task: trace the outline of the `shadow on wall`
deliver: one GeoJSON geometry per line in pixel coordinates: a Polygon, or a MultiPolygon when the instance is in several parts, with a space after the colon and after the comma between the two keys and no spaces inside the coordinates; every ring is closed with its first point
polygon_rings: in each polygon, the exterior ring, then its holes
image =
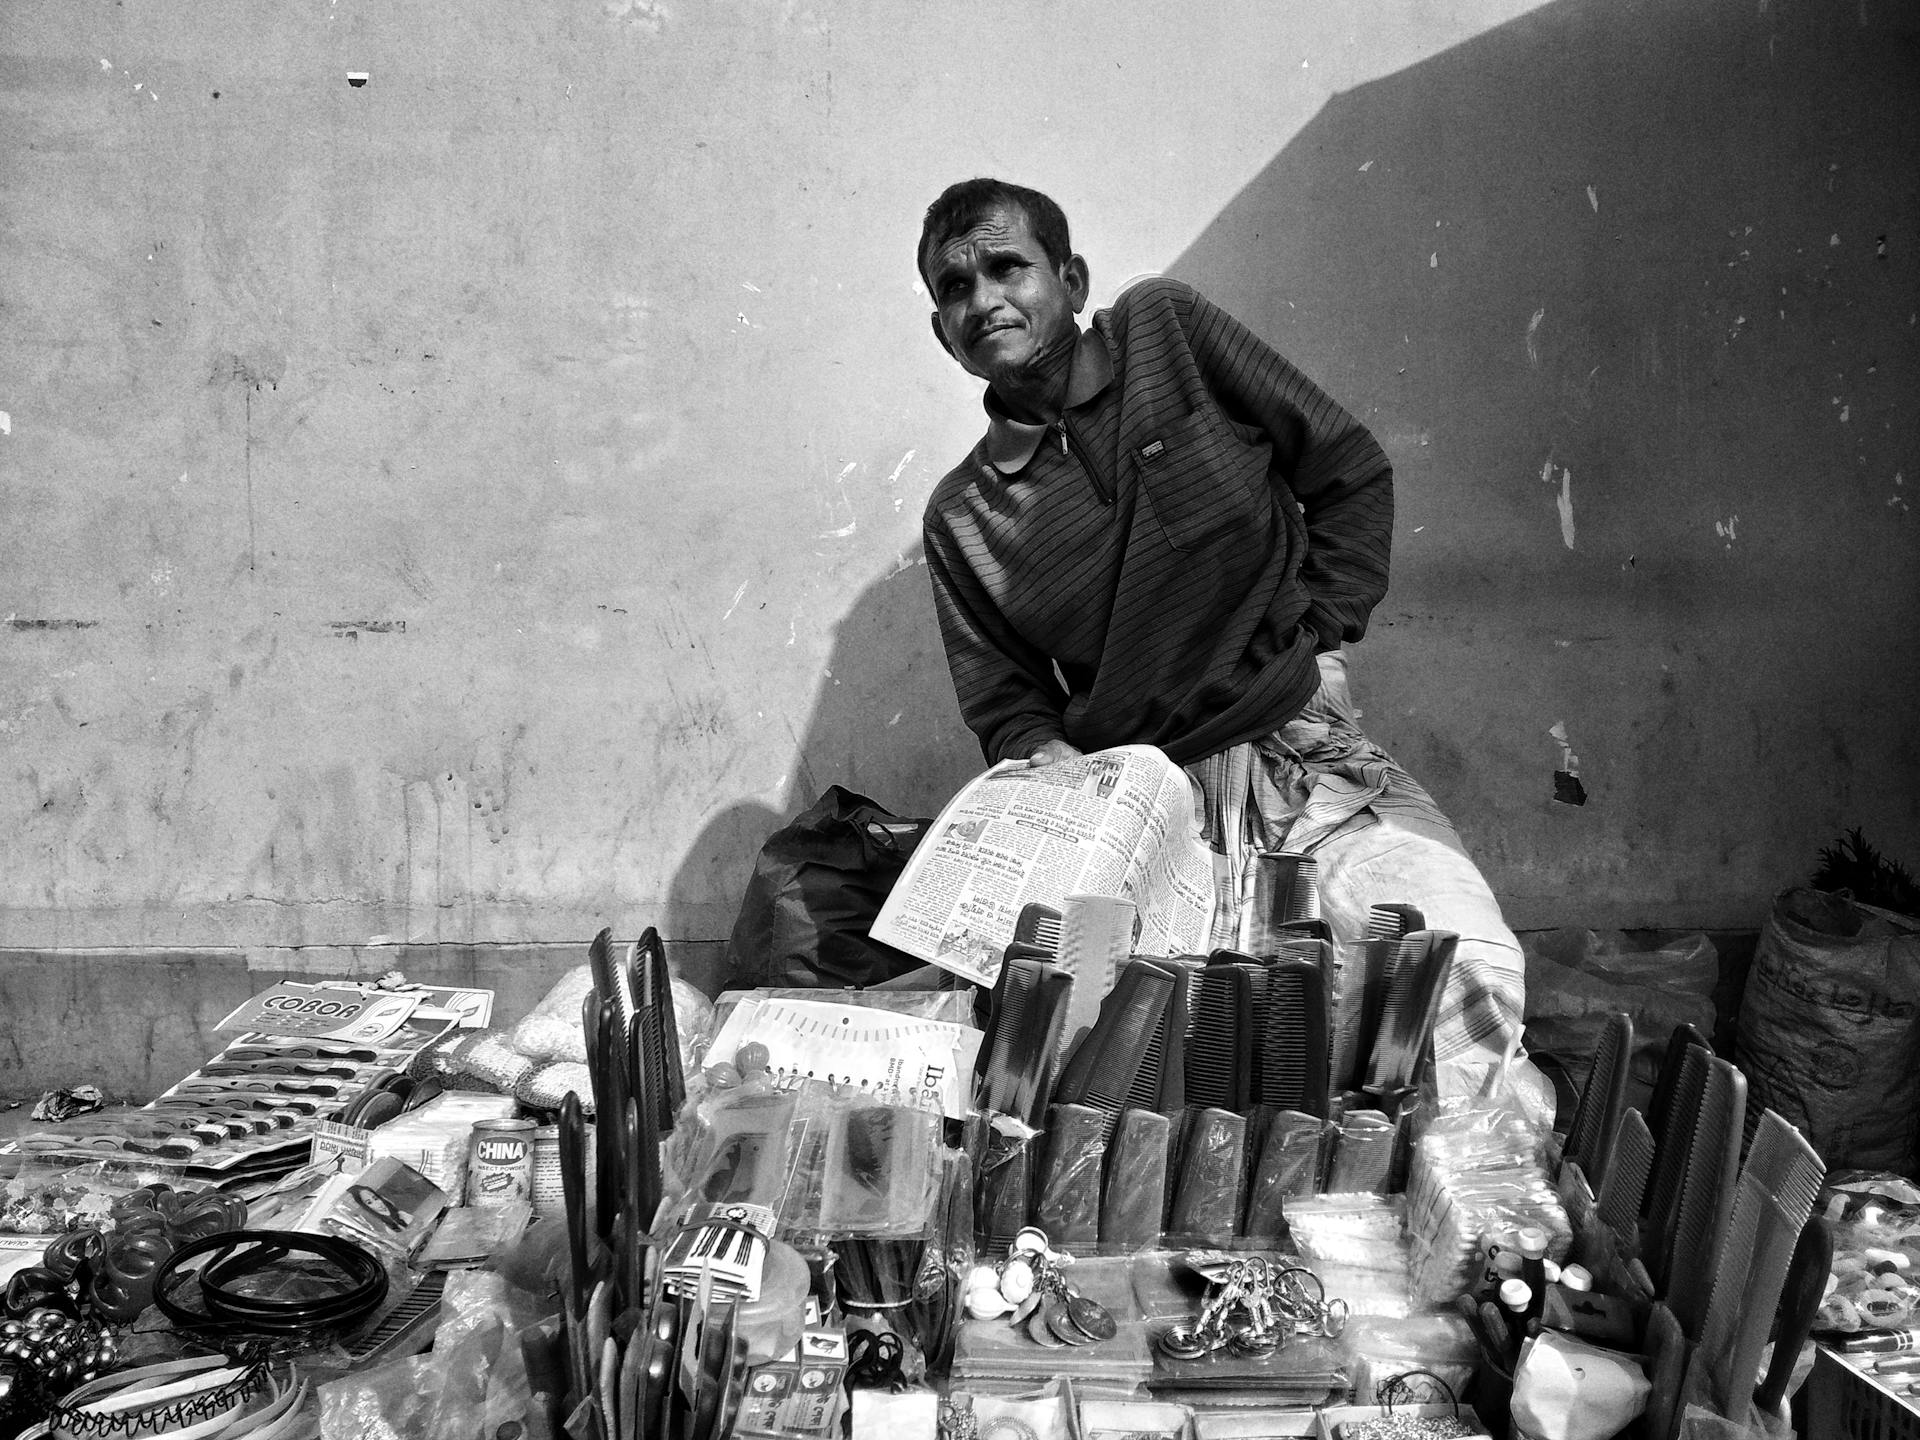
{"type": "Polygon", "coordinates": [[[1920,682],[1920,549],[1913,541],[1920,288],[1920,11],[1907,0],[1560,0],[1418,65],[1334,98],[1169,267],[1272,341],[1376,429],[1401,479],[1394,585],[1361,652],[1369,727],[1450,809],[1500,892],[1556,905],[1577,894],[1592,923],[1727,923],[1763,900],[1851,816],[1872,817],[1899,846],[1920,844],[1920,748],[1885,716],[1887,693],[1920,682]],[[1583,810],[1552,779],[1576,748],[1587,764],[1583,810]],[[1546,731],[1564,717],[1575,733],[1557,748],[1546,731]],[[1655,897],[1678,915],[1631,908],[1655,897]]]}
{"type": "Polygon", "coordinates": [[[889,573],[866,587],[836,627],[834,645],[788,774],[782,814],[759,802],[739,802],[715,816],[697,838],[674,876],[662,934],[705,941],[679,947],[695,983],[720,982],[725,974],[724,938],[730,934],[753,862],[768,835],[814,801],[829,785],[840,784],[901,815],[931,817],[983,764],[977,742],[960,720],[939,636],[926,572],[917,543],[889,573]]]}

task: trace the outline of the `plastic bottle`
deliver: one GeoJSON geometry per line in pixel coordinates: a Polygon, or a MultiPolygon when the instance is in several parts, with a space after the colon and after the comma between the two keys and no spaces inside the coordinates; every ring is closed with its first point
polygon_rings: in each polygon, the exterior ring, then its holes
{"type": "Polygon", "coordinates": [[[1546,1279],[1544,1267],[1548,1246],[1548,1236],[1543,1229],[1529,1226],[1518,1231],[1517,1245],[1521,1258],[1520,1278],[1527,1284],[1530,1293],[1526,1318],[1538,1318],[1544,1305],[1546,1279]]]}

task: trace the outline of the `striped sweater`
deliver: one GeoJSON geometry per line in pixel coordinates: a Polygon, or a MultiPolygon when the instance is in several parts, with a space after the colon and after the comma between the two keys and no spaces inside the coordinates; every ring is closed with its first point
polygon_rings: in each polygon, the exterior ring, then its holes
{"type": "Polygon", "coordinates": [[[1064,739],[1084,750],[1147,742],[1183,764],[1270,732],[1296,716],[1318,685],[1315,653],[1360,638],[1387,585],[1392,518],[1391,466],[1364,426],[1241,324],[1182,283],[1160,277],[1131,287],[1080,336],[1060,423],[1023,426],[986,397],[990,430],[969,456],[935,487],[924,516],[926,551],[939,622],[961,709],[989,761],[1025,757],[1047,739],[1064,739]]]}

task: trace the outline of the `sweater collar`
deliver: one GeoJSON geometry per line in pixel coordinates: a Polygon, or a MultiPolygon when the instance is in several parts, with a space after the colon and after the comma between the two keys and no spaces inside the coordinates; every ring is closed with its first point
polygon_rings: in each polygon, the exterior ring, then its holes
{"type": "MultiPolygon", "coordinates": [[[[1011,475],[1027,467],[1051,425],[1024,422],[1007,414],[989,387],[982,399],[990,420],[983,443],[986,461],[1002,475],[1011,475]]],[[[1068,410],[1085,404],[1102,392],[1113,380],[1113,366],[1106,342],[1095,327],[1090,326],[1079,334],[1066,400],[1068,410]]]]}

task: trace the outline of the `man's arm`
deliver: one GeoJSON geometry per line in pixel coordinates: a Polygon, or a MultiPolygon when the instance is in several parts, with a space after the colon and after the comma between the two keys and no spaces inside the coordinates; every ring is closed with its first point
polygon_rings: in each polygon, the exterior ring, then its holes
{"type": "Polygon", "coordinates": [[[1052,675],[1052,662],[1013,632],[981,584],[959,541],[930,514],[925,529],[925,548],[936,613],[958,702],[964,719],[977,736],[989,764],[1010,758],[1025,759],[1044,751],[1048,761],[1078,753],[1065,738],[1062,712],[1067,698],[1052,675]]]}
{"type": "Polygon", "coordinates": [[[1189,309],[1183,319],[1190,346],[1212,393],[1231,419],[1264,430],[1273,447],[1272,469],[1301,507],[1310,546],[1301,577],[1312,599],[1305,620],[1317,631],[1323,651],[1363,637],[1371,609],[1385,596],[1388,580],[1393,513],[1392,465],[1372,434],[1323,390],[1227,312],[1182,286],[1189,309]]]}

